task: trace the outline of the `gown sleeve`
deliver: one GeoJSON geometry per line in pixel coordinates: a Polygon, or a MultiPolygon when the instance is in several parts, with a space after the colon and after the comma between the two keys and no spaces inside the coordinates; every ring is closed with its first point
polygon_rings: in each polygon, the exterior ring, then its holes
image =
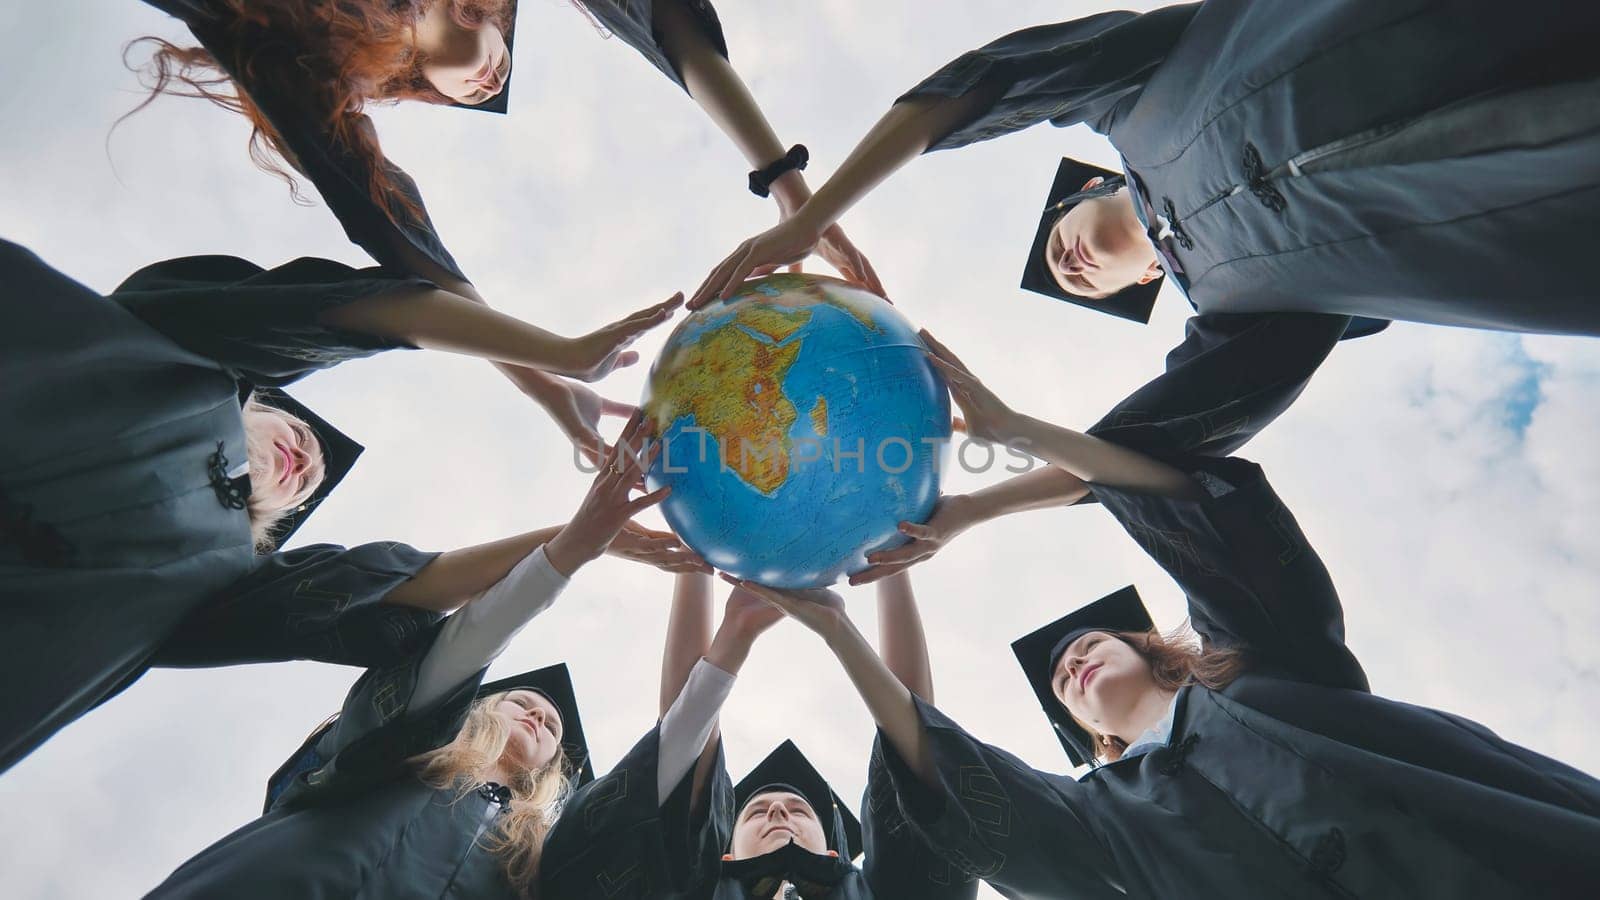
{"type": "MultiPolygon", "coordinates": [[[[232,12],[220,0],[145,0],[150,4],[184,21],[201,45],[212,55],[272,125],[291,155],[291,164],[312,183],[345,230],[348,237],[380,263],[404,271],[410,269],[405,250],[410,247],[459,280],[467,280],[437,234],[413,180],[385,158],[381,164],[393,184],[407,196],[415,211],[396,205],[392,219],[370,193],[371,164],[338,140],[324,123],[325,111],[308,108],[297,92],[273,79],[241,77],[245,64],[238,51],[240,38],[229,32],[228,19],[232,12]]],[[[298,68],[288,43],[265,36],[250,42],[249,68],[254,72],[272,71],[278,79],[298,68]]],[[[364,118],[363,127],[371,128],[370,119],[364,118]]]]}
{"type": "Polygon", "coordinates": [[[976,897],[978,881],[935,850],[899,812],[894,785],[887,771],[881,737],[874,740],[863,804],[864,876],[875,897],[916,897],[931,900],[969,900],[976,897]]]}
{"type": "Polygon", "coordinates": [[[1109,128],[1102,120],[1126,99],[1137,96],[1153,70],[1161,64],[1200,4],[1164,7],[1142,15],[1124,11],[1104,13],[1068,22],[1034,27],[1014,32],[957,58],[900,97],[901,101],[921,97],[962,97],[983,83],[1003,88],[987,108],[928,146],[929,151],[955,148],[1018,131],[1046,120],[1059,127],[1087,121],[1104,134],[1109,128]]]}
{"type": "Polygon", "coordinates": [[[1135,391],[1089,429],[1088,433],[1161,459],[1182,455],[1227,457],[1289,408],[1345,332],[1349,317],[1319,314],[1271,313],[1267,314],[1204,314],[1189,318],[1183,343],[1167,354],[1165,372],[1135,391]]]}
{"type": "Polygon", "coordinates": [[[408,773],[411,757],[445,746],[455,739],[466,719],[487,668],[479,670],[437,700],[422,705],[414,702],[419,669],[439,629],[435,627],[422,634],[411,654],[393,664],[369,668],[351,688],[337,717],[311,737],[269,780],[265,810],[306,807],[340,802],[408,773]]]}
{"type": "Polygon", "coordinates": [[[409,344],[319,324],[319,314],[360,298],[429,286],[428,282],[376,269],[357,270],[336,262],[307,257],[268,270],[233,256],[198,256],[163,261],[139,270],[122,283],[109,297],[186,350],[214,359],[235,377],[262,386],[285,386],[310,372],[396,348],[412,348],[409,344]]]}
{"type": "Polygon", "coordinates": [[[653,13],[656,2],[680,2],[690,11],[695,21],[699,23],[714,49],[725,59],[729,56],[726,43],[717,13],[709,0],[581,0],[582,7],[605,31],[632,47],[669,79],[686,90],[682,76],[667,55],[653,24],[653,13]]]}
{"type": "Polygon", "coordinates": [[[301,659],[364,667],[388,666],[404,662],[430,641],[441,614],[382,601],[389,592],[415,575],[438,555],[397,543],[381,542],[347,548],[326,544],[312,545],[262,556],[251,573],[191,615],[160,646],[150,664],[169,667],[204,667],[301,659]]]}
{"type": "Polygon", "coordinates": [[[1186,594],[1191,624],[1208,646],[1244,650],[1253,664],[1301,680],[1330,687],[1368,691],[1365,673],[1345,643],[1341,603],[1327,569],[1258,466],[1242,459],[1190,457],[1167,461],[1191,474],[1208,495],[1202,500],[1184,500],[1095,485],[1092,490],[1140,546],[1172,576],[1186,594]]]}
{"type": "Polygon", "coordinates": [[[977,740],[937,709],[914,697],[939,784],[925,785],[879,731],[872,764],[884,795],[868,801],[875,806],[893,805],[881,814],[885,821],[910,826],[927,845],[960,872],[1021,896],[1123,896],[1111,886],[1122,881],[1110,852],[1091,826],[1093,815],[1084,787],[1069,777],[1035,771],[1013,755],[977,740]]]}
{"type": "Polygon", "coordinates": [[[544,845],[539,872],[540,896],[581,899],[620,896],[681,897],[709,896],[732,829],[732,789],[720,741],[703,811],[691,810],[692,768],[665,799],[657,796],[660,727],[649,731],[610,772],[579,789],[569,800],[544,845]]]}

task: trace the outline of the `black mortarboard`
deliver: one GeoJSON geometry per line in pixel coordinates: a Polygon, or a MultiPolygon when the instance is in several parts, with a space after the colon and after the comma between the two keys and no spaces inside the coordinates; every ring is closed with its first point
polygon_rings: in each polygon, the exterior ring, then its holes
{"type": "Polygon", "coordinates": [[[1095,746],[1087,731],[1075,722],[1054,694],[1052,680],[1059,657],[1073,640],[1089,631],[1122,632],[1144,632],[1153,629],[1154,625],[1134,586],[1130,585],[1083,607],[1013,642],[1012,649],[1058,738],[1074,765],[1086,765],[1095,758],[1095,746]]]}
{"type": "Polygon", "coordinates": [[[454,107],[505,114],[508,110],[508,103],[510,83],[515,67],[512,51],[517,10],[517,0],[510,0],[509,24],[505,31],[504,36],[508,59],[511,65],[500,91],[494,96],[478,104],[452,103],[454,107]]]}
{"type": "Polygon", "coordinates": [[[498,693],[516,690],[533,690],[543,695],[555,705],[562,718],[562,742],[571,770],[577,773],[576,788],[594,780],[595,776],[568,667],[561,663],[496,681],[482,686],[476,693],[479,698],[498,693]]]}
{"type": "Polygon", "coordinates": [[[364,448],[308,408],[277,388],[261,388],[244,385],[240,389],[241,406],[252,392],[260,402],[299,418],[309,426],[318,439],[323,456],[324,476],[322,481],[307,500],[281,517],[275,527],[273,537],[275,546],[282,546],[351,470],[364,448]]]}
{"type": "Polygon", "coordinates": [[[862,829],[859,821],[791,740],[786,740],[745,776],[734,788],[736,817],[753,797],[773,791],[786,791],[804,797],[817,815],[829,847],[847,860],[854,860],[862,851],[862,829]]]}
{"type": "Polygon", "coordinates": [[[1134,284],[1108,297],[1097,299],[1081,297],[1063,290],[1056,282],[1044,259],[1050,232],[1062,215],[1083,200],[1104,195],[1114,186],[1126,182],[1122,174],[1068,158],[1063,158],[1056,172],[1027,260],[1020,286],[1026,290],[1140,323],[1148,323],[1164,275],[1144,284],[1134,284]],[[1086,191],[1082,186],[1094,177],[1105,178],[1106,184],[1086,191]]]}

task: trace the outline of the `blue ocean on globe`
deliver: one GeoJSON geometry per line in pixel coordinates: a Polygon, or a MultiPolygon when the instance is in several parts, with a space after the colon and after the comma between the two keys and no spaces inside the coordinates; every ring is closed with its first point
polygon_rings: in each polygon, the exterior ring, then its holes
{"type": "Polygon", "coordinates": [[[925,357],[925,346],[910,323],[886,300],[840,280],[818,275],[778,274],[747,282],[736,295],[688,315],[670,336],[652,368],[642,405],[664,447],[647,476],[649,488],[673,487],[661,510],[677,534],[716,568],[775,587],[806,588],[829,585],[867,566],[866,554],[905,542],[897,523],[926,521],[939,497],[939,474],[951,433],[950,403],[944,382],[925,357]]]}

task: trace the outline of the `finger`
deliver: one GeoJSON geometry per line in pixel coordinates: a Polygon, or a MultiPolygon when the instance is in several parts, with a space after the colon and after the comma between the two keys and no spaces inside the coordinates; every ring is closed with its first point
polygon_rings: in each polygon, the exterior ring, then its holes
{"type": "Polygon", "coordinates": [[[790,274],[799,274],[803,273],[803,265],[800,261],[795,263],[791,264],[785,270],[790,274]]]}
{"type": "Polygon", "coordinates": [[[937,533],[934,529],[923,524],[907,521],[901,521],[898,526],[898,530],[916,540],[930,540],[936,537],[937,533]]]}
{"type": "MultiPolygon", "coordinates": [[[[753,270],[757,268],[753,251],[747,251],[736,263],[729,273],[725,281],[717,293],[719,299],[727,299],[735,293],[741,283],[751,276],[753,270]]],[[[769,266],[762,274],[770,273],[776,266],[769,266]]]]}
{"type": "Polygon", "coordinates": [[[613,362],[610,371],[614,371],[634,365],[639,361],[640,356],[637,352],[631,351],[626,351],[617,355],[613,362]]]}
{"type": "Polygon", "coordinates": [[[947,347],[946,347],[925,328],[919,331],[919,335],[929,347],[935,356],[963,370],[967,370],[967,366],[947,347]]]}
{"type": "Polygon", "coordinates": [[[931,555],[924,546],[916,543],[910,543],[893,549],[876,552],[867,556],[868,562],[875,566],[898,564],[906,564],[923,559],[931,555]]]}
{"type": "Polygon", "coordinates": [[[872,583],[905,570],[909,566],[905,564],[897,564],[895,565],[876,565],[863,570],[849,577],[848,581],[853,587],[872,583]]]}
{"type": "Polygon", "coordinates": [[[687,306],[689,310],[698,310],[716,297],[722,285],[726,284],[728,271],[736,266],[748,249],[748,241],[739,247],[713,269],[688,301],[687,306]]]}
{"type": "Polygon", "coordinates": [[[967,424],[964,418],[957,416],[952,418],[952,430],[961,433],[967,433],[967,424]]]}
{"type": "MultiPolygon", "coordinates": [[[[781,267],[775,263],[769,265],[757,266],[750,271],[747,278],[755,278],[764,276],[772,273],[781,267]]],[[[793,266],[799,267],[798,262],[793,266]]],[[[791,270],[798,270],[796,268],[791,270]]]]}
{"type": "Polygon", "coordinates": [[[600,413],[604,415],[619,417],[624,416],[631,416],[640,411],[636,405],[613,400],[601,397],[601,404],[600,413]]]}
{"type": "Polygon", "coordinates": [[[643,411],[636,408],[625,425],[619,438],[619,442],[626,442],[631,446],[638,436],[644,421],[643,411]]]}
{"type": "Polygon", "coordinates": [[[632,515],[659,503],[671,493],[671,486],[666,486],[643,496],[627,504],[623,509],[627,514],[632,515]]]}
{"type": "Polygon", "coordinates": [[[877,294],[892,303],[878,275],[868,259],[857,251],[856,256],[856,264],[864,278],[864,282],[869,290],[877,294]]]}

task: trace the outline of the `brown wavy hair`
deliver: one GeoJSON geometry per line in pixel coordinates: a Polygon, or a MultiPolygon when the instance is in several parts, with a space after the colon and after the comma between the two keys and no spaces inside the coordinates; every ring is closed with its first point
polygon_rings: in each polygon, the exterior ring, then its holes
{"type": "Polygon", "coordinates": [[[448,3],[455,23],[471,29],[491,23],[510,35],[513,0],[309,0],[215,0],[226,12],[217,16],[210,30],[234,55],[220,61],[202,46],[182,47],[152,35],[135,39],[124,48],[124,63],[138,75],[151,94],[124,118],[141,110],[162,94],[203,99],[248,118],[252,125],[248,151],[256,166],[286,181],[295,202],[306,203],[285,163],[305,174],[281,135],[250,96],[251,89],[277,96],[302,96],[307,116],[322,126],[332,142],[367,164],[369,195],[393,222],[403,213],[414,219],[420,217],[421,207],[400,188],[364,110],[367,103],[413,100],[446,105],[455,102],[435,89],[422,74],[426,58],[414,48],[415,23],[433,2],[448,3]],[[149,61],[137,66],[129,60],[136,47],[153,47],[149,61]],[[241,85],[228,72],[238,73],[241,85]]]}
{"type": "MultiPolygon", "coordinates": [[[[1199,685],[1212,690],[1221,690],[1238,677],[1248,664],[1247,658],[1241,650],[1203,647],[1194,632],[1185,625],[1165,634],[1153,629],[1145,632],[1109,632],[1130,646],[1150,665],[1154,681],[1161,690],[1173,692],[1187,685],[1199,685]]],[[[1119,760],[1128,747],[1127,742],[1117,736],[1102,734],[1074,715],[1072,719],[1087,731],[1093,740],[1099,756],[1107,762],[1119,760]]]]}

